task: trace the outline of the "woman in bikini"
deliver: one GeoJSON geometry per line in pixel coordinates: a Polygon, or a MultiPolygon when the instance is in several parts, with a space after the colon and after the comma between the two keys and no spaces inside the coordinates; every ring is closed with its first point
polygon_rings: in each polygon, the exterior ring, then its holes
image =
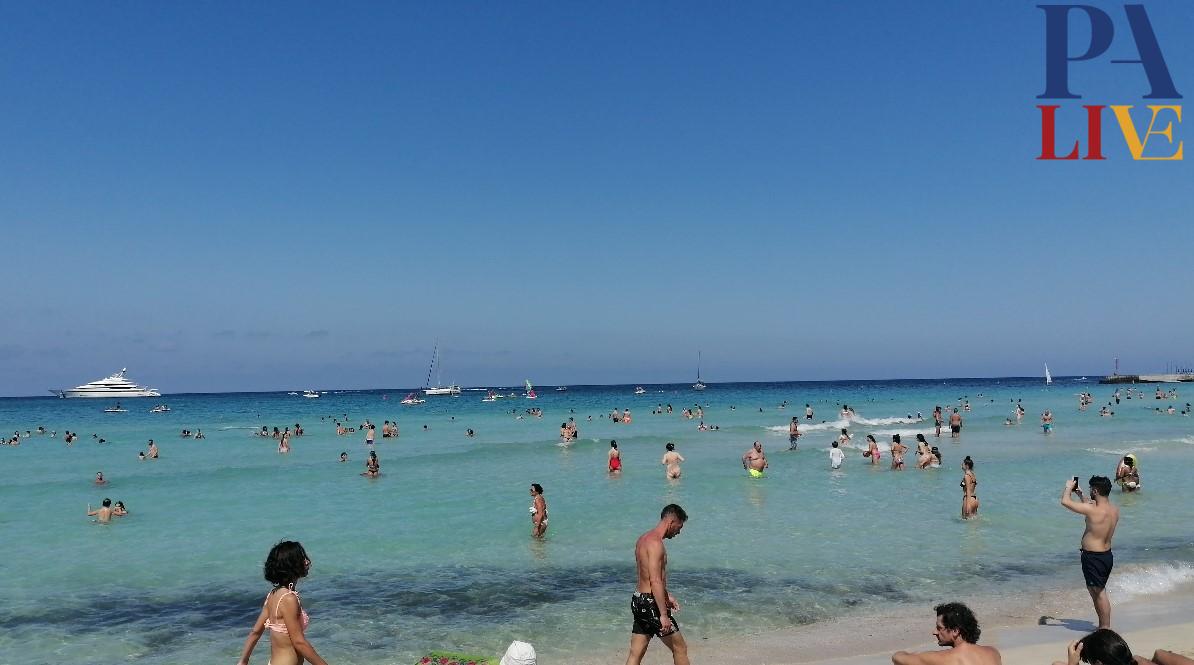
{"type": "Polygon", "coordinates": [[[868,457],[872,465],[877,465],[881,457],[881,452],[878,447],[877,442],[873,435],[869,434],[866,437],[868,447],[866,451],[864,451],[864,457],[868,457]]]}
{"type": "Polygon", "coordinates": [[[922,435],[918,435],[917,448],[917,467],[922,470],[927,468],[935,459],[931,453],[931,449],[929,445],[922,435]]]}
{"type": "Polygon", "coordinates": [[[620,473],[622,464],[621,465],[620,452],[616,441],[611,441],[610,444],[611,448],[608,454],[608,469],[610,474],[615,474],[620,473]]]}
{"type": "Polygon", "coordinates": [[[967,519],[976,515],[979,508],[979,501],[976,495],[977,479],[973,471],[974,465],[973,461],[970,456],[966,456],[962,462],[962,466],[964,473],[960,486],[963,490],[963,496],[961,510],[961,515],[963,519],[967,519]]]}
{"type": "Polygon", "coordinates": [[[246,640],[237,665],[246,665],[258,641],[266,630],[270,630],[270,665],[298,665],[304,661],[316,665],[326,665],[326,662],[306,639],[304,633],[309,623],[309,618],[302,606],[296,587],[298,581],[309,574],[311,562],[300,543],[292,541],[283,541],[274,546],[269,553],[264,567],[265,579],[273,584],[273,589],[267,594],[263,607],[246,640]]]}
{"type": "Polygon", "coordinates": [[[537,483],[531,483],[530,491],[533,501],[531,506],[532,536],[536,538],[542,538],[547,530],[548,524],[548,517],[546,505],[543,495],[543,489],[541,485],[537,483]]]}
{"type": "Polygon", "coordinates": [[[893,434],[891,446],[892,461],[891,470],[904,470],[904,456],[908,449],[906,445],[901,443],[901,434],[893,434]]]}

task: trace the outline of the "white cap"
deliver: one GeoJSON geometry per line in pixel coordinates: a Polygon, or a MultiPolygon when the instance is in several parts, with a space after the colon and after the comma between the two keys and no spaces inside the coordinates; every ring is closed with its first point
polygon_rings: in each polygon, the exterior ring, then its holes
{"type": "Polygon", "coordinates": [[[536,665],[536,653],[532,645],[528,643],[514,640],[508,648],[505,654],[500,660],[500,665],[536,665]]]}

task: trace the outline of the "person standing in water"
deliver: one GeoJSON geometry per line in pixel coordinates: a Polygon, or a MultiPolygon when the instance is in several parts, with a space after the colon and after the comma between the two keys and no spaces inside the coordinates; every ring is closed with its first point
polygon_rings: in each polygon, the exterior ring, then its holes
{"type": "Polygon", "coordinates": [[[542,487],[539,483],[532,483],[530,487],[530,492],[533,502],[530,508],[532,524],[532,536],[536,538],[542,538],[545,534],[548,524],[548,515],[542,487]]]}
{"type": "Polygon", "coordinates": [[[974,463],[970,456],[966,456],[962,462],[963,476],[960,486],[963,490],[963,494],[961,510],[961,515],[964,520],[977,515],[979,507],[979,501],[976,495],[977,480],[974,470],[974,463]]]}
{"type": "Polygon", "coordinates": [[[760,441],[755,441],[752,447],[743,455],[742,460],[743,468],[748,471],[749,475],[753,478],[759,478],[763,476],[763,472],[770,465],[767,461],[760,441]]]}
{"type": "Polygon", "coordinates": [[[960,438],[960,431],[962,427],[962,417],[959,413],[957,408],[955,406],[949,420],[951,433],[951,438],[960,438]]]}
{"type": "Polygon", "coordinates": [[[798,431],[799,421],[797,417],[792,417],[789,428],[789,438],[790,446],[789,450],[795,450],[797,447],[799,437],[803,435],[798,431]]]}
{"type": "Polygon", "coordinates": [[[903,470],[905,466],[904,460],[904,456],[908,449],[906,445],[902,443],[900,434],[893,434],[891,446],[892,461],[891,470],[903,470]]]}
{"type": "Polygon", "coordinates": [[[679,479],[681,475],[680,463],[684,462],[684,458],[680,454],[675,451],[675,444],[672,442],[668,442],[665,447],[665,453],[660,463],[666,466],[666,477],[669,479],[679,479]]]}
{"type": "Polygon", "coordinates": [[[1111,628],[1111,610],[1109,598],[1105,588],[1114,564],[1112,541],[1119,520],[1119,509],[1108,499],[1112,487],[1110,479],[1102,476],[1094,476],[1088,481],[1092,499],[1088,502],[1084,500],[1076,477],[1067,481],[1061,497],[1061,505],[1070,511],[1083,515],[1085,519],[1085,528],[1081,541],[1080,558],[1087,589],[1092,599],[1098,620],[1098,628],[1111,628]],[[1073,494],[1079,497],[1074,501],[1073,494]]]}
{"type": "Polygon", "coordinates": [[[680,605],[667,589],[667,553],[663,541],[679,534],[687,520],[687,513],[677,504],[669,504],[662,509],[659,523],[636,540],[635,551],[637,580],[636,589],[631,599],[631,609],[633,621],[629,652],[626,665],[640,665],[651,639],[657,636],[672,651],[674,665],[689,665],[686,642],[672,615],[680,610],[680,605]]]}
{"type": "Polygon", "coordinates": [[[839,446],[839,441],[832,441],[829,453],[831,464],[831,469],[835,470],[840,468],[844,460],[844,453],[839,446]]]}
{"type": "Polygon", "coordinates": [[[274,546],[269,553],[264,568],[265,579],[273,584],[273,588],[267,595],[262,609],[245,642],[237,665],[247,665],[257,643],[266,630],[270,630],[270,665],[297,665],[305,662],[314,665],[326,665],[326,662],[306,639],[305,632],[309,624],[309,617],[303,608],[296,587],[297,583],[310,573],[311,562],[301,544],[294,541],[283,541],[274,546]]]}
{"type": "Polygon", "coordinates": [[[616,441],[611,440],[610,445],[611,446],[608,455],[608,470],[610,474],[616,474],[620,473],[622,465],[618,445],[616,441]]]}
{"type": "Polygon", "coordinates": [[[872,465],[878,465],[881,458],[881,452],[873,435],[869,434],[866,436],[867,446],[867,450],[863,452],[864,457],[869,458],[872,465]]]}

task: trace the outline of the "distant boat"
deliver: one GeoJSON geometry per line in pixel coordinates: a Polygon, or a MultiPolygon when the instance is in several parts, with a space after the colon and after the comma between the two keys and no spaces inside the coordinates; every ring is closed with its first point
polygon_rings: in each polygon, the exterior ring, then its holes
{"type": "Polygon", "coordinates": [[[320,393],[316,391],[308,390],[305,390],[302,395],[305,398],[320,398],[320,393]]]}
{"type": "Polygon", "coordinates": [[[698,391],[705,390],[707,386],[702,382],[700,374],[701,357],[701,353],[702,352],[698,351],[697,378],[696,383],[692,387],[693,389],[698,391]]]}
{"type": "Polygon", "coordinates": [[[634,390],[634,394],[637,395],[641,395],[646,393],[647,392],[645,388],[641,386],[637,386],[634,390]]]}
{"type": "Polygon", "coordinates": [[[554,389],[557,391],[567,391],[569,387],[565,386],[558,386],[554,389]]]}
{"type": "Polygon", "coordinates": [[[423,391],[424,395],[433,396],[447,395],[454,396],[460,396],[462,388],[454,383],[447,386],[442,386],[438,349],[438,341],[434,349],[431,363],[429,366],[428,374],[423,391]],[[430,380],[433,369],[437,371],[437,384],[434,388],[430,386],[430,380]]]}
{"type": "Polygon", "coordinates": [[[154,407],[150,410],[150,413],[163,413],[170,411],[169,405],[161,404],[154,407]]]}
{"type": "Polygon", "coordinates": [[[424,404],[426,400],[422,399],[418,396],[418,392],[416,391],[408,394],[401,402],[401,404],[406,405],[413,405],[424,404]]]}
{"type": "Polygon", "coordinates": [[[126,413],[127,409],[122,408],[118,402],[117,404],[111,407],[104,409],[104,413],[126,413]]]}
{"type": "Polygon", "coordinates": [[[160,397],[160,392],[155,389],[138,385],[126,378],[127,369],[123,367],[120,371],[103,379],[96,380],[69,390],[51,390],[51,392],[63,398],[96,398],[115,397],[119,398],[138,397],[160,397]]]}
{"type": "Polygon", "coordinates": [[[537,395],[534,390],[532,384],[528,378],[525,382],[525,386],[526,390],[525,397],[528,399],[536,399],[537,395]]]}
{"type": "Polygon", "coordinates": [[[1046,385],[1051,385],[1053,381],[1048,367],[1046,362],[1044,368],[1046,385]]]}
{"type": "Polygon", "coordinates": [[[489,390],[486,396],[481,400],[484,402],[495,402],[500,397],[494,390],[489,390]]]}

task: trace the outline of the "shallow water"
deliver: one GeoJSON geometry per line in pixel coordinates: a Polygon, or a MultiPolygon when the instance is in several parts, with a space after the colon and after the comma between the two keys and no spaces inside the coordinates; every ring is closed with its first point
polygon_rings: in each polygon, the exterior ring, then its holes
{"type": "Polygon", "coordinates": [[[1076,561],[1082,519],[1057,506],[1061,487],[1068,476],[1112,475],[1120,455],[1135,451],[1141,458],[1144,492],[1113,497],[1123,508],[1112,591],[1160,593],[1194,577],[1193,506],[1176,500],[1194,457],[1194,427],[1188,417],[1155,414],[1153,397],[1121,401],[1113,419],[1096,415],[1113,387],[1060,379],[1047,391],[1037,379],[714,385],[701,394],[680,386],[649,386],[648,395],[632,396],[632,386],[544,389],[535,402],[517,399],[482,404],[479,391],[403,408],[400,391],[328,393],[317,401],[284,394],[175,395],[157,400],[126,400],[127,414],[104,414],[105,401],[0,399],[0,433],[44,427],[59,432],[0,449],[3,546],[0,563],[0,662],[210,662],[235,658],[267,590],[260,568],[268,548],[281,538],[302,540],[315,564],[300,589],[313,621],[308,635],[322,655],[339,663],[408,663],[434,647],[499,654],[512,638],[530,640],[548,662],[564,662],[570,653],[621,646],[627,640],[634,539],[654,524],[665,502],[683,504],[691,521],[670,545],[670,586],[685,608],[678,617],[690,640],[759,632],[885,608],[976,596],[1014,595],[1082,584],[1076,561]],[[920,431],[943,450],[945,469],[897,472],[867,463],[857,446],[869,432],[886,445],[894,431],[912,441],[920,431]],[[336,436],[331,418],[343,413],[351,424],[398,419],[403,435],[377,442],[383,477],[363,479],[364,435],[336,436]],[[932,421],[907,422],[907,416],[957,404],[959,396],[971,402],[960,444],[932,437],[932,421]],[[978,520],[960,520],[960,459],[975,458],[982,509],[978,520]],[[527,486],[542,483],[552,519],[546,542],[530,540],[527,486]],[[82,513],[105,496],[126,501],[132,514],[108,526],[93,525],[82,513]],[[765,479],[746,479],[739,458],[755,439],[762,441],[772,463],[765,479]],[[253,430],[297,423],[307,428],[287,456],[253,430]],[[826,449],[844,423],[855,441],[842,471],[829,471],[826,449]],[[686,459],[681,481],[665,480],[660,458],[669,439],[686,459]],[[699,401],[719,431],[701,432],[678,411],[699,401]],[[613,479],[604,471],[609,439],[620,442],[625,472],[613,479]],[[580,440],[568,448],[557,447],[559,424],[571,415],[579,422],[580,440]],[[799,415],[806,434],[796,452],[788,452],[787,421],[799,415]],[[150,436],[160,444],[161,460],[140,462],[136,456],[150,436]],[[1024,425],[1004,427],[1016,397],[1027,405],[1024,425]],[[1046,438],[1036,424],[1045,407],[1056,413],[1055,431],[1046,438]],[[602,416],[614,408],[632,408],[633,424],[614,424],[602,416]],[[1096,405],[1079,413],[1076,393],[1093,391],[1096,405]],[[855,407],[857,419],[838,424],[842,402],[855,407]],[[181,428],[204,430],[203,442],[178,438],[181,428]],[[543,419],[510,415],[532,406],[544,409],[543,419]],[[66,428],[83,434],[72,448],[61,442],[66,428]],[[169,402],[170,414],[148,414],[153,401],[169,402]],[[803,419],[805,402],[817,409],[812,428],[803,419]],[[652,406],[669,403],[676,413],[652,416],[652,406]],[[98,469],[111,481],[100,489],[91,484],[98,469]]]}

